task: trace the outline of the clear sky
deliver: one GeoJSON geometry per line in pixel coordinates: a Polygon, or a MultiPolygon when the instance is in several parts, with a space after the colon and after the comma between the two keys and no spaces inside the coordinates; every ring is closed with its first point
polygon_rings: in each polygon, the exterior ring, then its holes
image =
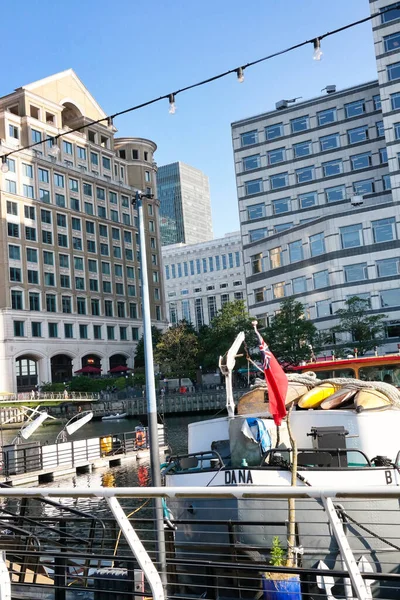
{"type": "MultiPolygon", "coordinates": [[[[309,39],[369,14],[368,0],[190,0],[70,0],[63,2],[59,0],[3,2],[0,35],[3,47],[3,66],[0,84],[0,95],[5,95],[20,86],[72,67],[108,115],[109,114],[158,96],[304,40],[309,39]]],[[[299,96],[306,98],[316,96],[328,84],[336,84],[339,89],[376,78],[371,25],[367,23],[323,41],[323,60],[319,63],[312,61],[312,45],[246,70],[244,84],[239,84],[233,76],[178,96],[176,115],[169,115],[166,101],[119,118],[115,122],[119,135],[147,137],[158,143],[156,158],[159,165],[179,160],[203,170],[210,178],[211,195],[215,237],[239,228],[230,131],[231,121],[273,109],[277,100],[299,96]]]]}

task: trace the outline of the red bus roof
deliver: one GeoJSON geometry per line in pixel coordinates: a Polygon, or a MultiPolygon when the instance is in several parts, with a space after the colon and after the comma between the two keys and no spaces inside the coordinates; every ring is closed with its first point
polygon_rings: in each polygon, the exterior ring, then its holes
{"type": "Polygon", "coordinates": [[[365,364],[369,366],[379,365],[379,364],[391,362],[393,363],[400,362],[400,354],[395,354],[393,355],[365,357],[332,360],[332,359],[322,361],[320,360],[302,365],[290,367],[292,371],[301,371],[319,369],[328,370],[337,367],[350,367],[355,364],[361,365],[365,364]]]}

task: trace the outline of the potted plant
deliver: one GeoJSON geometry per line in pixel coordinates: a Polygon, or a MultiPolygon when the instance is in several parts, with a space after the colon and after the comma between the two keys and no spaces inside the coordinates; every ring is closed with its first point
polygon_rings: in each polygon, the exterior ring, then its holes
{"type": "MultiPolygon", "coordinates": [[[[301,588],[299,575],[288,573],[266,572],[263,576],[262,580],[264,596],[264,600],[301,600],[301,588]]],[[[270,564],[274,566],[289,566],[285,552],[281,545],[281,542],[278,536],[274,536],[272,543],[270,564]]]]}

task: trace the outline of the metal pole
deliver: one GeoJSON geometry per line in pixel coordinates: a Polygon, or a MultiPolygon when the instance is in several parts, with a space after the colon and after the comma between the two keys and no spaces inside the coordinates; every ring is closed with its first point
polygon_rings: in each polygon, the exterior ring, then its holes
{"type": "MultiPolygon", "coordinates": [[[[153,353],[148,278],[146,244],[143,210],[142,195],[136,191],[136,204],[138,212],[139,230],[139,242],[141,271],[144,339],[146,390],[149,436],[150,440],[150,454],[151,476],[152,485],[159,488],[162,484],[161,480],[158,435],[157,406],[156,397],[153,353]]],[[[166,586],[166,554],[162,498],[155,498],[154,503],[157,540],[157,552],[162,582],[166,586]]]]}

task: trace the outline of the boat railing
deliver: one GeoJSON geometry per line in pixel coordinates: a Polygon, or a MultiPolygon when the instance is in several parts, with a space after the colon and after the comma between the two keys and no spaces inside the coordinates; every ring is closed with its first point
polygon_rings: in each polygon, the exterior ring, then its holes
{"type": "Polygon", "coordinates": [[[186,454],[178,455],[174,455],[169,458],[169,465],[173,466],[175,471],[180,471],[201,470],[205,468],[209,469],[210,467],[215,468],[220,468],[224,466],[224,462],[221,456],[217,451],[212,450],[210,451],[206,451],[186,454]]]}
{"type": "MultiPolygon", "coordinates": [[[[355,454],[362,457],[364,466],[372,467],[370,459],[362,450],[354,448],[335,448],[323,448],[319,449],[307,448],[297,448],[297,456],[298,466],[305,467],[315,467],[328,468],[332,466],[343,468],[351,466],[348,455],[355,454]]],[[[260,466],[280,466],[285,467],[290,466],[292,460],[293,448],[276,448],[265,451],[262,456],[260,466]]],[[[357,463],[357,468],[361,465],[357,463]]]]}

